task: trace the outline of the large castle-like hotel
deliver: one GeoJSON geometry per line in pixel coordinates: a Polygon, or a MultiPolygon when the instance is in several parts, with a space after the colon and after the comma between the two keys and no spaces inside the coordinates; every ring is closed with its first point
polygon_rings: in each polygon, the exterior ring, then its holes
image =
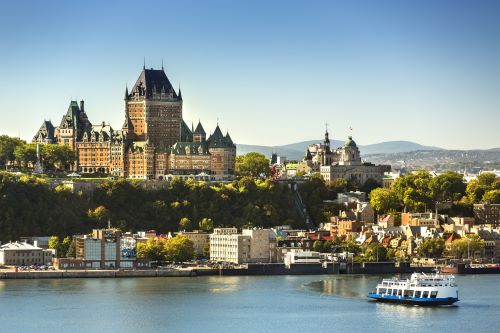
{"type": "Polygon", "coordinates": [[[209,137],[199,121],[197,128],[187,126],[182,116],[182,107],[183,101],[180,89],[176,92],[163,70],[146,69],[144,65],[140,75],[130,92],[126,88],[125,95],[125,118],[121,130],[115,130],[108,124],[102,123],[94,125],[90,123],[84,109],[84,102],[71,101],[67,111],[58,127],[54,127],[50,121],[45,120],[33,139],[34,143],[67,145],[77,153],[75,170],[83,174],[102,173],[121,177],[145,179],[167,179],[176,176],[210,180],[224,180],[234,178],[236,147],[228,133],[224,135],[218,125],[209,137]]]}

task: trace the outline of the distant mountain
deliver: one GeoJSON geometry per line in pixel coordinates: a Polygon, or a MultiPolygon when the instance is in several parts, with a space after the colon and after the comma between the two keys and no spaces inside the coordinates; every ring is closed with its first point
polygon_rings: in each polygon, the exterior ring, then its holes
{"type": "MultiPolygon", "coordinates": [[[[306,141],[278,146],[263,146],[253,145],[237,144],[237,150],[238,156],[250,152],[258,152],[266,156],[270,157],[272,153],[277,153],[278,155],[285,156],[290,160],[298,160],[302,159],[308,145],[321,142],[323,140],[310,140],[306,141]]],[[[406,152],[424,150],[442,150],[439,147],[425,146],[409,141],[389,141],[380,143],[368,145],[359,145],[360,150],[362,155],[375,154],[384,154],[406,152]]],[[[334,148],[343,146],[344,142],[339,140],[331,140],[330,146],[334,148]]]]}
{"type": "Polygon", "coordinates": [[[399,153],[402,152],[418,151],[427,150],[425,151],[436,150],[442,150],[442,148],[431,146],[426,146],[422,145],[409,141],[388,141],[386,142],[362,146],[363,145],[359,146],[362,155],[375,154],[399,153]]]}

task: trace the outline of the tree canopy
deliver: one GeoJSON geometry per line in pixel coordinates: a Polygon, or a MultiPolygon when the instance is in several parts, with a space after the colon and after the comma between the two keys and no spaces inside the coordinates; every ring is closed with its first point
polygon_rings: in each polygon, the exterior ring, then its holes
{"type": "Polygon", "coordinates": [[[424,257],[435,258],[436,258],[440,257],[443,252],[445,248],[445,242],[443,239],[439,238],[426,238],[419,247],[418,250],[419,254],[424,257]]]}
{"type": "Polygon", "coordinates": [[[271,227],[276,225],[287,224],[297,228],[304,228],[303,222],[298,216],[293,203],[292,194],[289,187],[269,179],[264,180],[243,178],[239,181],[209,185],[203,182],[186,182],[176,179],[169,183],[167,188],[155,190],[145,190],[137,182],[122,179],[103,181],[92,193],[74,193],[63,187],[50,188],[42,178],[27,176],[17,176],[4,172],[0,172],[0,241],[7,242],[23,236],[38,235],[58,235],[62,240],[65,236],[81,233],[88,233],[94,228],[106,227],[109,219],[113,226],[125,231],[156,230],[162,234],[179,230],[179,223],[182,218],[187,218],[191,222],[190,229],[206,218],[213,222],[213,227],[233,226],[238,227],[271,227]]]}
{"type": "Polygon", "coordinates": [[[271,172],[269,159],[268,159],[262,154],[254,152],[251,152],[244,155],[237,156],[236,160],[235,171],[237,176],[244,177],[246,176],[251,177],[266,177],[270,176],[271,172]]]}
{"type": "Polygon", "coordinates": [[[395,193],[392,189],[384,188],[375,188],[370,194],[370,204],[373,209],[379,213],[384,213],[388,212],[392,209],[396,209],[399,208],[399,202],[397,197],[395,193]]]}

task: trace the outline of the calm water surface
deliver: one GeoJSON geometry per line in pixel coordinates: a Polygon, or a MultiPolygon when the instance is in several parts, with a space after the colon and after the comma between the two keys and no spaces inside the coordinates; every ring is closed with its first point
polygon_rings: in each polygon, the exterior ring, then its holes
{"type": "Polygon", "coordinates": [[[378,276],[329,276],[220,277],[166,278],[82,279],[26,280],[0,280],[0,332],[207,332],[404,332],[455,332],[500,332],[500,275],[458,276],[460,302],[457,306],[434,308],[374,303],[364,297],[382,277],[378,276]]]}

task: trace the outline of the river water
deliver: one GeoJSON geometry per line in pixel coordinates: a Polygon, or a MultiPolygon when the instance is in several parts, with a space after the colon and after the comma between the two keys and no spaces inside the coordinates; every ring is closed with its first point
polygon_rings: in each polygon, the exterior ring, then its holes
{"type": "Polygon", "coordinates": [[[460,302],[455,306],[437,308],[384,304],[368,301],[365,296],[382,277],[370,276],[323,275],[317,276],[212,277],[169,278],[54,279],[50,280],[0,280],[0,332],[125,332],[346,332],[450,332],[455,331],[500,332],[500,275],[478,275],[458,276],[460,302]]]}

